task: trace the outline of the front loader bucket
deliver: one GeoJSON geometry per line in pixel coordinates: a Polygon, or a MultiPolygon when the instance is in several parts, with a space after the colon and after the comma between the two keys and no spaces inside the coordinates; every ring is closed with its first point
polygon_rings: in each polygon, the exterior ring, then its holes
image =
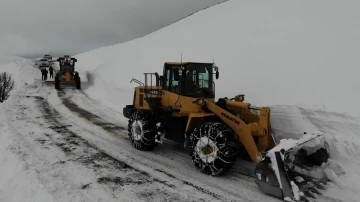
{"type": "MultiPolygon", "coordinates": [[[[324,185],[329,181],[326,169],[334,168],[334,164],[329,161],[330,148],[323,135],[321,134],[311,134],[305,135],[299,140],[282,140],[281,143],[267,153],[265,157],[256,167],[255,171],[257,176],[256,183],[261,190],[266,193],[283,199],[286,201],[296,200],[294,201],[310,201],[316,198],[317,195],[321,194],[321,190],[325,189],[324,185]]],[[[342,170],[340,166],[337,165],[342,170]]]]}

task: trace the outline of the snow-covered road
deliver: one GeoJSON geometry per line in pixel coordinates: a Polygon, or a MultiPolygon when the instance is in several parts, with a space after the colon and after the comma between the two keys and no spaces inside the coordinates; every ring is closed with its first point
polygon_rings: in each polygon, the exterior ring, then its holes
{"type": "MultiPolygon", "coordinates": [[[[117,114],[99,103],[90,99],[81,91],[74,89],[64,89],[56,91],[52,81],[42,82],[39,77],[32,85],[28,85],[17,91],[6,104],[5,112],[6,128],[7,134],[14,140],[10,147],[21,156],[21,165],[27,175],[31,175],[30,185],[36,183],[31,189],[36,190],[42,198],[46,196],[46,201],[81,201],[85,200],[94,201],[142,200],[147,201],[251,201],[256,200],[279,201],[278,199],[270,198],[259,192],[251,177],[246,177],[234,171],[223,177],[218,178],[206,176],[196,170],[192,163],[187,151],[174,143],[168,142],[160,146],[154,152],[143,152],[133,149],[128,141],[125,126],[119,124],[116,120],[117,114]]],[[[10,192],[0,197],[5,200],[15,197],[10,192]]],[[[14,182],[14,186],[18,186],[19,182],[9,179],[14,182]]],[[[31,195],[31,190],[23,194],[31,195]]],[[[19,196],[21,200],[27,197],[19,196]]]]}
{"type": "MultiPolygon", "coordinates": [[[[257,200],[280,201],[277,199],[271,198],[261,193],[254,182],[254,178],[245,176],[240,174],[239,169],[245,169],[242,164],[247,162],[240,161],[236,164],[236,168],[225,176],[219,177],[210,177],[201,173],[194,167],[187,150],[183,149],[181,145],[167,141],[151,152],[138,151],[133,148],[128,140],[126,126],[122,124],[115,118],[111,118],[107,112],[112,111],[93,100],[88,98],[85,94],[80,91],[71,89],[66,89],[50,96],[51,101],[58,103],[57,107],[64,117],[77,123],[81,123],[83,128],[91,128],[92,131],[98,131],[96,134],[92,133],[79,133],[79,135],[107,153],[115,158],[128,163],[151,174],[153,176],[159,176],[169,182],[175,183],[177,189],[182,190],[189,196],[191,195],[188,189],[194,189],[198,191],[202,194],[206,194],[213,197],[214,200],[227,201],[250,201],[257,200]]],[[[253,174],[254,167],[249,165],[247,172],[253,174]]],[[[117,116],[116,112],[113,112],[113,116],[117,116]]]]}
{"type": "Polygon", "coordinates": [[[23,157],[23,168],[36,176],[37,184],[49,198],[59,201],[116,201],[121,200],[166,201],[217,200],[222,196],[207,191],[193,185],[174,178],[158,171],[159,175],[124,155],[119,145],[106,145],[98,137],[106,136],[106,133],[92,127],[85,127],[88,123],[67,117],[62,115],[62,108],[57,106],[54,98],[57,94],[53,87],[38,80],[35,84],[24,88],[16,93],[8,104],[6,121],[9,133],[15,138],[13,149],[23,157]]]}
{"type": "MultiPolygon", "coordinates": [[[[263,194],[254,183],[254,178],[242,175],[239,170],[253,174],[254,166],[247,162],[238,160],[234,168],[224,176],[212,177],[203,174],[194,167],[187,150],[169,140],[150,152],[140,151],[133,148],[128,140],[126,121],[120,112],[112,109],[98,101],[91,98],[83,91],[68,87],[60,90],[55,90],[53,81],[41,81],[40,75],[33,83],[25,85],[14,93],[2,109],[1,124],[2,128],[0,161],[5,165],[0,167],[5,174],[0,176],[0,201],[9,201],[29,199],[36,201],[181,201],[282,201],[276,198],[263,194]]],[[[331,184],[318,201],[355,201],[359,195],[359,182],[350,177],[359,173],[351,167],[360,165],[356,135],[360,130],[359,121],[344,115],[290,106],[275,106],[273,110],[273,128],[279,136],[284,137],[316,130],[326,132],[332,140],[334,159],[351,166],[345,168],[347,174],[339,179],[339,184],[331,184]],[[342,158],[344,153],[349,158],[342,158]]],[[[33,69],[33,76],[39,70],[33,69]]]]}

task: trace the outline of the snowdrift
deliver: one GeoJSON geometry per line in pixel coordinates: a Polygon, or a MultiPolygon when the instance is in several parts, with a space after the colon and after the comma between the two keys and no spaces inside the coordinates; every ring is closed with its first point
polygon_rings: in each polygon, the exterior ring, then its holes
{"type": "Polygon", "coordinates": [[[6,124],[6,108],[8,108],[8,104],[11,104],[16,93],[26,85],[32,85],[36,78],[41,78],[40,71],[33,67],[33,62],[30,60],[14,56],[4,55],[0,55],[0,72],[6,72],[10,74],[15,82],[15,86],[8,99],[4,103],[0,103],[0,163],[0,188],[0,201],[53,201],[52,197],[38,179],[38,173],[33,170],[29,170],[27,164],[24,160],[27,155],[15,152],[17,148],[25,147],[28,145],[21,145],[12,130],[10,126],[6,124]]]}
{"type": "Polygon", "coordinates": [[[7,64],[21,61],[25,61],[26,59],[19,57],[7,54],[1,54],[0,52],[0,65],[4,66],[1,68],[4,68],[7,64]]]}
{"type": "Polygon", "coordinates": [[[276,139],[279,141],[284,138],[299,139],[299,135],[303,132],[320,132],[326,134],[326,141],[329,143],[330,149],[331,160],[342,166],[345,172],[345,175],[335,176],[333,180],[337,182],[333,184],[330,184],[329,189],[325,191],[325,195],[334,198],[344,201],[358,201],[358,197],[360,197],[360,181],[359,177],[360,171],[357,169],[353,169],[360,166],[360,153],[358,149],[360,146],[360,140],[359,136],[360,132],[360,119],[355,117],[338,113],[330,112],[318,109],[319,110],[310,109],[302,107],[290,106],[282,105],[284,106],[274,106],[273,109],[272,119],[273,131],[277,135],[276,139]]]}
{"type": "MultiPolygon", "coordinates": [[[[15,56],[9,55],[1,55],[0,53],[0,73],[5,72],[9,74],[15,82],[15,84],[14,88],[12,92],[14,92],[18,90],[24,86],[24,85],[28,85],[35,81],[35,79],[39,77],[41,78],[41,72],[33,67],[33,61],[23,58],[15,56]]],[[[1,103],[0,105],[0,109],[2,107],[1,103]]]]}

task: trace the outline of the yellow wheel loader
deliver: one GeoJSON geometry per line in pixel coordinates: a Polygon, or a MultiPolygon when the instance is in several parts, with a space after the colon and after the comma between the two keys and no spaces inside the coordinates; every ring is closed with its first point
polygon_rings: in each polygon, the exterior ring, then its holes
{"type": "Polygon", "coordinates": [[[220,98],[215,102],[215,84],[214,80],[219,78],[219,68],[213,63],[185,62],[165,62],[163,68],[163,75],[161,76],[157,73],[145,73],[145,84],[136,79],[130,80],[139,84],[134,91],[133,103],[123,108],[123,115],[129,119],[128,128],[130,141],[134,148],[145,151],[152,149],[163,142],[163,138],[182,143],[190,152],[190,157],[197,168],[202,172],[209,175],[220,175],[231,169],[235,162],[240,157],[251,161],[257,165],[255,171],[255,181],[259,188],[265,193],[284,199],[306,199],[314,196],[326,181],[322,178],[311,177],[307,172],[327,161],[329,157],[328,147],[323,141],[313,145],[307,143],[313,143],[317,140],[323,140],[322,135],[304,135],[308,138],[297,140],[292,148],[278,146],[271,132],[270,107],[254,107],[249,103],[244,102],[244,95],[240,94],[232,98],[220,98]]]}
{"type": "Polygon", "coordinates": [[[69,85],[74,86],[78,89],[81,89],[81,79],[78,72],[76,71],[75,70],[75,62],[77,62],[77,58],[72,58],[68,55],[63,56],[65,57],[60,57],[56,60],[59,62],[60,69],[55,76],[55,87],[56,89],[60,89],[60,85],[69,85]]]}

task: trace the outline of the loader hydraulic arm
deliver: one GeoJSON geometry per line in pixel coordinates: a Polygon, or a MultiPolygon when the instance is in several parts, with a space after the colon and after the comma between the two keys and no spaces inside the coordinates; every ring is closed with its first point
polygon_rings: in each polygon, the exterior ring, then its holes
{"type": "Polygon", "coordinates": [[[226,99],[219,99],[224,101],[223,106],[238,114],[236,115],[241,118],[247,125],[250,129],[252,136],[256,136],[260,137],[257,144],[260,151],[262,151],[265,149],[269,150],[275,147],[276,145],[275,141],[271,133],[270,112],[270,107],[251,107],[250,103],[245,103],[226,99]],[[251,109],[258,112],[256,114],[250,111],[251,109]]]}
{"type": "MultiPolygon", "coordinates": [[[[205,101],[205,105],[208,110],[215,114],[227,124],[237,135],[240,142],[244,146],[252,160],[256,163],[261,162],[262,158],[261,152],[267,148],[269,144],[268,134],[266,128],[262,127],[258,122],[249,123],[245,123],[241,118],[235,115],[229,111],[209,101],[205,101]],[[256,144],[254,139],[256,135],[258,140],[256,144]]],[[[228,100],[221,100],[228,106],[237,109],[248,111],[250,110],[250,104],[228,100]]],[[[256,119],[260,121],[260,118],[256,119]]]]}

